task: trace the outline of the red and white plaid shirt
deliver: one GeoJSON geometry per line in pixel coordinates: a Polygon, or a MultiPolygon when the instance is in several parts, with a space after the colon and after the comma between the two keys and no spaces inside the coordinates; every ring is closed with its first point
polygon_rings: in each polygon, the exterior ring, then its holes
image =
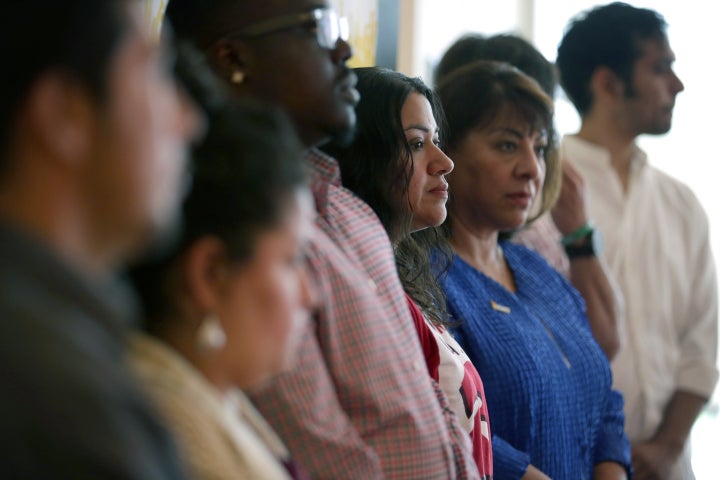
{"type": "Polygon", "coordinates": [[[469,441],[458,450],[457,440],[452,441],[447,424],[428,374],[395,265],[393,251],[385,230],[370,207],[341,185],[337,161],[313,149],[306,155],[311,171],[311,184],[317,208],[316,230],[307,252],[310,274],[320,297],[320,308],[304,339],[294,367],[253,397],[257,406],[287,444],[295,459],[315,478],[369,479],[373,478],[438,479],[477,477],[467,466],[474,467],[469,441]]]}

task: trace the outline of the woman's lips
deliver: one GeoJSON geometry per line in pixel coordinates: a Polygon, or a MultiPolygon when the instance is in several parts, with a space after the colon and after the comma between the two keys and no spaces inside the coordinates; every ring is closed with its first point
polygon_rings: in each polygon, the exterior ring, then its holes
{"type": "Polygon", "coordinates": [[[447,199],[448,197],[448,186],[447,184],[443,184],[441,185],[429,190],[429,194],[430,193],[436,196],[447,199]]]}
{"type": "Polygon", "coordinates": [[[524,192],[515,192],[517,193],[508,194],[507,198],[515,205],[522,208],[527,208],[531,205],[533,197],[530,193],[524,192]]]}

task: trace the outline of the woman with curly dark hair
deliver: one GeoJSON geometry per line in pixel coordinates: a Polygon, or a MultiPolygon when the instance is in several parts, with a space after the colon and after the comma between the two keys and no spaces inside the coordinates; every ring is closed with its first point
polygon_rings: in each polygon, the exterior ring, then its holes
{"type": "Polygon", "coordinates": [[[131,362],[141,383],[176,437],[187,472],[197,479],[255,478],[291,480],[308,479],[302,467],[295,465],[283,443],[245,394],[273,379],[294,361],[301,333],[312,309],[312,289],[303,264],[303,251],[312,223],[311,200],[300,155],[301,147],[285,115],[260,105],[227,101],[208,114],[208,133],[192,154],[193,181],[183,205],[179,240],[164,252],[145,259],[132,266],[128,274],[142,302],[144,313],[144,333],[137,333],[131,340],[131,362]]]}
{"type": "Polygon", "coordinates": [[[482,478],[492,478],[492,460],[488,422],[481,379],[470,361],[447,329],[449,321],[443,297],[432,268],[446,268],[450,255],[449,247],[444,254],[430,256],[432,248],[443,242],[435,228],[445,220],[448,191],[445,175],[452,171],[453,163],[440,148],[440,131],[443,121],[442,111],[431,89],[418,78],[412,78],[388,69],[371,67],[355,69],[362,100],[356,108],[358,122],[355,142],[349,147],[326,147],[339,161],[344,185],[363,199],[374,209],[387,231],[394,246],[398,271],[418,333],[431,377],[440,385],[460,423],[469,434],[473,444],[473,455],[482,478]]]}

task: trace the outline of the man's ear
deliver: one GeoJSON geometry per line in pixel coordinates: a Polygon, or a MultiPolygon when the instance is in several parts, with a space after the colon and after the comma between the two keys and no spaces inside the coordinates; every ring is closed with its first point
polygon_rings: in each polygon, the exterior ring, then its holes
{"type": "Polygon", "coordinates": [[[616,100],[623,97],[625,92],[625,87],[624,83],[617,74],[607,67],[600,66],[596,69],[591,79],[591,90],[594,98],[600,99],[606,101],[611,99],[616,100]]]}
{"type": "Polygon", "coordinates": [[[252,62],[252,55],[251,50],[245,42],[239,39],[228,39],[224,38],[215,42],[209,47],[207,55],[209,64],[220,78],[231,84],[241,84],[245,78],[252,62]]]}
{"type": "Polygon", "coordinates": [[[37,147],[45,150],[49,153],[49,157],[61,162],[68,166],[76,165],[84,159],[92,144],[92,138],[96,131],[98,102],[92,99],[86,88],[68,74],[60,72],[49,72],[39,78],[29,92],[25,109],[27,123],[37,147]]]}
{"type": "Polygon", "coordinates": [[[184,280],[184,294],[191,303],[202,312],[211,312],[215,310],[224,287],[228,271],[227,267],[228,261],[226,248],[220,240],[214,237],[206,236],[194,242],[189,248],[183,257],[181,267],[181,276],[184,280]]]}

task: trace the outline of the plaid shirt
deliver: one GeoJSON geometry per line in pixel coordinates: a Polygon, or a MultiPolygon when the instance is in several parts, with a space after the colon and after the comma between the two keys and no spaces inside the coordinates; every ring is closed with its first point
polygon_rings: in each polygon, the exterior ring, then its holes
{"type": "Polygon", "coordinates": [[[370,478],[443,479],[465,477],[468,459],[472,463],[469,440],[458,449],[458,439],[451,440],[448,425],[431,382],[397,274],[391,245],[384,229],[370,207],[340,185],[339,169],[335,160],[313,149],[307,156],[311,171],[311,184],[317,208],[316,231],[307,251],[309,269],[320,298],[320,307],[291,370],[253,397],[257,406],[281,436],[298,462],[308,470],[313,478],[370,478]]]}

